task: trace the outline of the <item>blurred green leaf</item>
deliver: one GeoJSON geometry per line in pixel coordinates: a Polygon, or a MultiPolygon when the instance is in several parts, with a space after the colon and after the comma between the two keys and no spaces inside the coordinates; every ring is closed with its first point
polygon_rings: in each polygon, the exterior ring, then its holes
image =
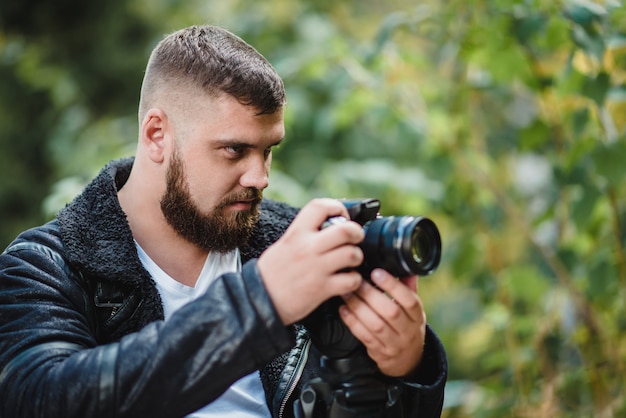
{"type": "Polygon", "coordinates": [[[513,19],[513,32],[518,42],[525,45],[531,39],[542,34],[548,21],[548,16],[537,13],[513,19]]]}
{"type": "Polygon", "coordinates": [[[602,72],[593,78],[586,78],[584,84],[582,88],[582,93],[586,96],[594,100],[594,101],[598,106],[602,106],[605,100],[607,93],[611,87],[610,75],[604,72],[602,72]]]}
{"type": "Polygon", "coordinates": [[[626,170],[624,164],[626,160],[626,140],[623,139],[609,144],[603,143],[598,144],[593,152],[592,157],[594,162],[596,173],[604,179],[609,185],[618,186],[624,184],[624,180],[626,176],[626,170]]]}

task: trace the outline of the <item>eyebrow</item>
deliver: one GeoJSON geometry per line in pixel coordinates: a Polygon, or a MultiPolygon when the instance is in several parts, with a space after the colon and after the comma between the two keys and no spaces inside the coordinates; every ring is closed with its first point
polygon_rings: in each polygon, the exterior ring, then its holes
{"type": "MultiPolygon", "coordinates": [[[[217,139],[213,142],[219,146],[233,146],[249,148],[255,148],[256,145],[240,140],[232,139],[217,139]]],[[[278,146],[283,142],[285,138],[284,137],[270,144],[270,147],[278,146]]]]}

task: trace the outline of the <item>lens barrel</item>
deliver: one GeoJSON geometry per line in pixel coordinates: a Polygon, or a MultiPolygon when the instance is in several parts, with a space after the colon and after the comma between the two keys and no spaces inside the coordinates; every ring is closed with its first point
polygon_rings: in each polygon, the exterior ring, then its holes
{"type": "Polygon", "coordinates": [[[414,275],[429,275],[438,267],[441,257],[441,240],[439,232],[433,221],[424,217],[400,216],[393,216],[389,217],[380,217],[364,224],[365,237],[360,246],[364,253],[364,267],[368,276],[371,270],[378,267],[385,269],[394,276],[403,277],[414,275]]]}

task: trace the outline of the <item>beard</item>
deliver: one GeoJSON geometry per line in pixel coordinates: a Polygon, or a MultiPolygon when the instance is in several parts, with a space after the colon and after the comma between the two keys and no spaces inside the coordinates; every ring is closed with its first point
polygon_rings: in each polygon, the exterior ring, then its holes
{"type": "Polygon", "coordinates": [[[225,197],[212,212],[204,213],[195,205],[190,194],[182,162],[179,158],[176,150],[174,152],[166,174],[166,190],[160,201],[161,210],[167,222],[181,237],[204,250],[225,253],[245,245],[251,236],[259,217],[258,207],[262,198],[262,191],[255,188],[249,188],[225,197]],[[249,210],[235,211],[230,215],[224,215],[224,208],[231,203],[248,199],[254,199],[249,210]]]}

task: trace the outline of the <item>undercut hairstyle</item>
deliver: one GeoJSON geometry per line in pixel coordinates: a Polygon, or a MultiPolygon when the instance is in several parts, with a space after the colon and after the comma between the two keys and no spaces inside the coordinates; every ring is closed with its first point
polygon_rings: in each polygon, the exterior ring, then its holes
{"type": "Polygon", "coordinates": [[[167,35],[153,50],[147,65],[141,91],[139,110],[140,124],[146,112],[166,89],[170,93],[182,92],[186,88],[197,89],[213,97],[217,97],[225,93],[231,95],[242,104],[255,108],[258,115],[274,113],[285,104],[286,99],[283,81],[273,67],[259,52],[236,35],[220,27],[206,25],[188,27],[167,35]]]}

